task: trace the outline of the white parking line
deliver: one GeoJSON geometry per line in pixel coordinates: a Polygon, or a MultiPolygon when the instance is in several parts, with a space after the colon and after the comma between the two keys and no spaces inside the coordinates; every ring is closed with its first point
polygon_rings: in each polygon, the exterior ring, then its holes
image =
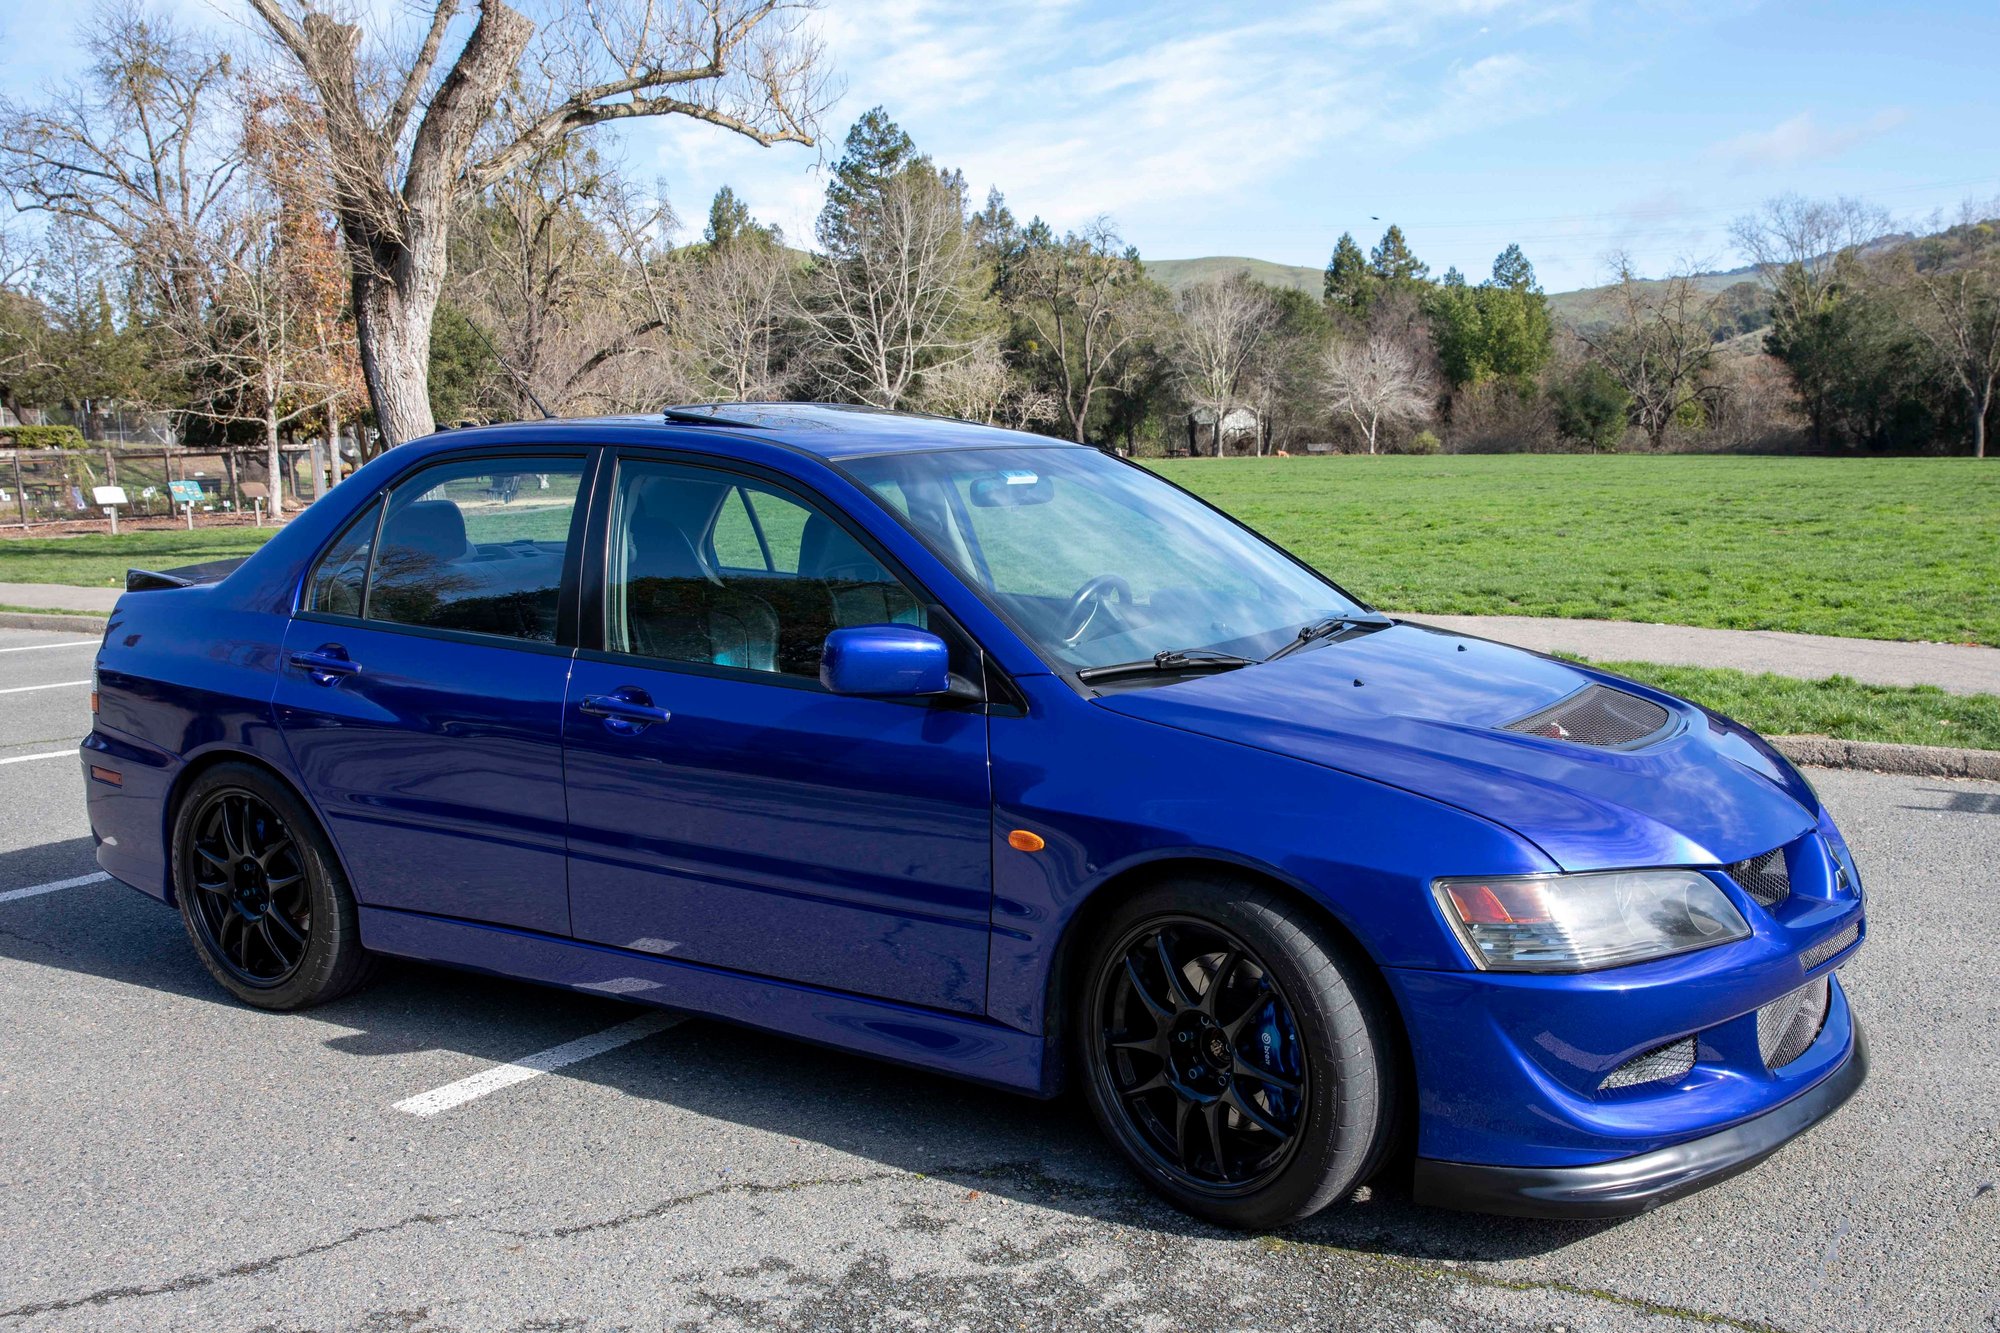
{"type": "Polygon", "coordinates": [[[54,643],[0,647],[0,653],[65,648],[94,647],[98,646],[98,640],[74,640],[54,643]]]}
{"type": "Polygon", "coordinates": [[[0,765],[64,757],[75,757],[77,751],[73,748],[0,758],[0,765]]]}
{"type": "Polygon", "coordinates": [[[15,890],[0,892],[0,902],[4,902],[31,897],[108,881],[113,877],[102,871],[92,874],[15,890]]]}
{"type": "Polygon", "coordinates": [[[660,1012],[647,1014],[610,1028],[513,1061],[395,1103],[393,1108],[418,1117],[433,1116],[475,1099],[664,1031],[686,1020],[683,1015],[660,1012]]]}
{"type": "Polygon", "coordinates": [[[59,688],[65,688],[92,684],[89,679],[28,686],[8,687],[0,690],[0,694],[9,694],[59,688]]]}

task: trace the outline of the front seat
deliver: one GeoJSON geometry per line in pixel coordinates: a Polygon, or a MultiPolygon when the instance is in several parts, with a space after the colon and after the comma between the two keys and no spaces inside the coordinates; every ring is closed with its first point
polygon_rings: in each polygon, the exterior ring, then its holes
{"type": "Polygon", "coordinates": [[[810,515],[801,534],[799,566],[801,578],[818,581],[825,586],[830,602],[831,623],[834,628],[891,623],[923,626],[923,608],[849,532],[821,514],[810,515]]]}
{"type": "Polygon", "coordinates": [[[779,624],[771,605],[752,594],[724,585],[698,554],[692,542],[679,526],[642,508],[634,513],[628,536],[625,616],[630,651],[669,660],[701,662],[762,671],[775,671],[779,624]]]}

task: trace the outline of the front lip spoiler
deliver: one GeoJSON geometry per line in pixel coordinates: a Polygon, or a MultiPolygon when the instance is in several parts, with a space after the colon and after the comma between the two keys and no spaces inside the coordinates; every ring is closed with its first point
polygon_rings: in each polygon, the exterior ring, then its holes
{"type": "Polygon", "coordinates": [[[1571,1167],[1510,1167],[1419,1158],[1415,1165],[1414,1200],[1423,1205],[1493,1214],[1556,1219],[1603,1219],[1636,1215],[1747,1170],[1841,1107],[1864,1083],[1868,1065],[1866,1043],[1857,1020],[1849,1058],[1812,1088],[1766,1113],[1725,1130],[1675,1146],[1602,1163],[1571,1167]]]}

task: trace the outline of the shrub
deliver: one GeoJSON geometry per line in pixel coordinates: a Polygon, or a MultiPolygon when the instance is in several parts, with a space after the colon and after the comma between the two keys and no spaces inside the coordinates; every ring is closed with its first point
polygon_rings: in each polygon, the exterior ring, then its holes
{"type": "Polygon", "coordinates": [[[1421,430],[1410,440],[1407,451],[1414,454],[1437,454],[1441,448],[1441,441],[1437,434],[1428,429],[1421,430]]]}
{"type": "Polygon", "coordinates": [[[75,449],[84,447],[86,441],[78,428],[67,425],[16,425],[8,427],[0,427],[0,436],[10,437],[15,447],[23,449],[75,449]]]}
{"type": "Polygon", "coordinates": [[[1604,366],[1587,361],[1559,379],[1551,386],[1548,394],[1558,432],[1564,439],[1596,451],[1607,452],[1616,449],[1627,428],[1629,395],[1604,366]]]}

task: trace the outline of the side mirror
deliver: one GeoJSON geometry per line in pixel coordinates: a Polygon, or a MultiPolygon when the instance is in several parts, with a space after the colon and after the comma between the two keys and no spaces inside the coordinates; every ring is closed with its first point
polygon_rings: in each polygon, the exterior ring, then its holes
{"type": "Polygon", "coordinates": [[[950,693],[949,647],[939,636],[908,625],[886,624],[835,629],[825,639],[820,672],[821,683],[833,693],[875,697],[911,697],[950,693]]]}

